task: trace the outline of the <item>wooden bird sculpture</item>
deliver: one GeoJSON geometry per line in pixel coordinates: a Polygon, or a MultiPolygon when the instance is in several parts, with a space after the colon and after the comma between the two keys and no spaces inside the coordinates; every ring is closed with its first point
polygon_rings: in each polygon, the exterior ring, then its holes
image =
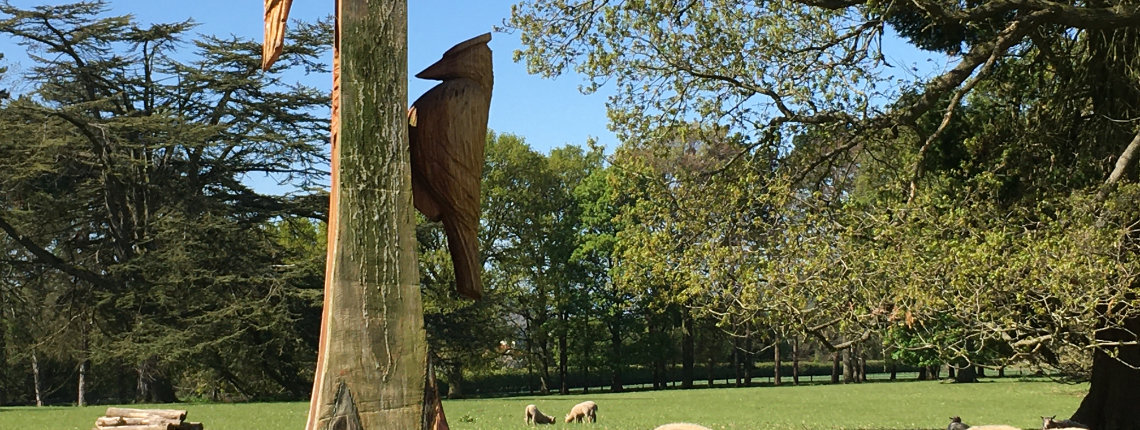
{"type": "MultiPolygon", "coordinates": [[[[489,32],[455,45],[444,53],[442,58],[415,77],[442,81],[415,101],[408,112],[412,185],[414,206],[430,220],[443,223],[454,268],[457,290],[461,295],[475,299],[482,297],[481,260],[478,250],[477,231],[480,209],[480,190],[488,114],[493,84],[493,76],[491,52],[487,44],[492,38],[489,32]]],[[[265,0],[265,33],[262,68],[267,71],[282,53],[286,22],[292,0],[265,0]]],[[[334,88],[333,133],[336,133],[337,94],[334,88]]],[[[334,87],[338,87],[336,71],[334,66],[334,87]]]]}
{"type": "Polygon", "coordinates": [[[478,249],[477,230],[480,213],[480,191],[488,115],[493,84],[493,75],[491,51],[487,45],[491,38],[490,32],[457,44],[444,53],[441,59],[415,76],[419,78],[443,81],[418,98],[409,110],[409,133],[414,206],[430,220],[443,223],[454,268],[457,292],[474,300],[482,296],[481,261],[478,249]]]}

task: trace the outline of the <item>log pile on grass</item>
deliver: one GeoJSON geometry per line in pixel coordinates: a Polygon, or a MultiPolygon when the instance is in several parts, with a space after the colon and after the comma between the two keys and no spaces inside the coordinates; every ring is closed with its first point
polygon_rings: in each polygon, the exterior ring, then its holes
{"type": "Polygon", "coordinates": [[[104,416],[99,417],[96,421],[94,430],[204,430],[201,422],[185,422],[186,410],[138,409],[109,407],[104,416]]]}

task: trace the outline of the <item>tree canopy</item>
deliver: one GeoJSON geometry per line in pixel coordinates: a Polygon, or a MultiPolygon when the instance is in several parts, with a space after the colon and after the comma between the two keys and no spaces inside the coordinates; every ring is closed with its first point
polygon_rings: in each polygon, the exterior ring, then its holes
{"type": "MultiPolygon", "coordinates": [[[[313,340],[291,335],[300,327],[317,323],[303,316],[320,303],[311,280],[319,277],[321,265],[308,264],[295,245],[298,236],[309,237],[328,206],[324,191],[271,196],[250,187],[246,178],[266,175],[282,183],[308,187],[326,176],[327,94],[284,79],[285,69],[302,66],[321,71],[321,57],[331,41],[328,22],[298,26],[298,44],[287,50],[288,62],[264,75],[257,65],[259,46],[255,41],[205,36],[188,44],[182,39],[195,25],[190,21],[142,26],[128,16],[107,16],[103,1],[28,8],[0,5],[0,32],[19,41],[35,63],[22,78],[32,90],[0,104],[0,228],[9,280],[29,294],[5,297],[10,312],[39,309],[54,315],[49,319],[13,317],[14,330],[27,330],[30,345],[52,345],[57,359],[88,362],[137,374],[137,392],[111,395],[160,401],[174,399],[171,375],[202,372],[201,395],[265,396],[283,392],[298,395],[308,392],[313,340]],[[51,339],[64,333],[80,332],[63,340],[51,339]],[[224,389],[204,381],[226,381],[224,389]]],[[[111,377],[96,388],[120,391],[111,377]]]]}
{"type": "Polygon", "coordinates": [[[1075,418],[1098,428],[1130,428],[1140,423],[1140,416],[1120,406],[1134,398],[1119,381],[1136,381],[1137,276],[1135,154],[1138,147],[1136,55],[1140,7],[1129,1],[1059,2],[1009,1],[972,2],[784,1],[628,1],[527,1],[516,5],[506,26],[520,32],[524,47],[515,54],[534,73],[553,76],[572,70],[587,76],[587,91],[612,84],[617,92],[607,102],[612,125],[627,149],[683,162],[685,154],[705,153],[712,167],[646,165],[644,155],[627,158],[662,194],[632,209],[650,236],[632,244],[646,247],[646,263],[668,269],[691,296],[705,298],[709,312],[787,327],[838,348],[878,335],[901,356],[924,350],[948,362],[973,363],[995,354],[1065,366],[1092,362],[1093,387],[1075,418]],[[929,77],[914,76],[891,62],[890,42],[898,39],[949,60],[949,67],[929,77]]]}

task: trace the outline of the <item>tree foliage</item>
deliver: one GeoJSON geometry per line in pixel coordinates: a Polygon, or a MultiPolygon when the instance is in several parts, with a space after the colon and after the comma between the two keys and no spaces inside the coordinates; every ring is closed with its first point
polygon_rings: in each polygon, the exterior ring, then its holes
{"type": "Polygon", "coordinates": [[[1072,369],[1092,364],[1093,387],[1077,417],[1104,428],[1129,428],[1140,418],[1112,404],[1134,398],[1118,382],[1138,378],[1135,343],[1137,266],[1135,194],[1137,135],[1136,37],[1140,14],[1134,2],[910,1],[647,2],[630,0],[526,2],[516,5],[506,26],[520,31],[524,46],[516,55],[532,72],[552,76],[571,70],[586,75],[588,91],[608,83],[617,87],[608,104],[612,124],[627,147],[650,148],[629,162],[636,167],[676,146],[677,136],[687,130],[705,130],[688,138],[710,149],[727,140],[737,146],[713,169],[651,169],[661,194],[640,200],[650,204],[637,210],[640,242],[661,253],[644,260],[648,271],[698,275],[692,295],[725,300],[709,309],[748,320],[790,326],[835,347],[879,337],[900,356],[919,354],[925,360],[961,363],[988,361],[1000,350],[1007,360],[1028,359],[1072,369]],[[909,76],[891,63],[890,40],[897,38],[948,59],[950,66],[929,76],[909,76]],[[744,226],[740,241],[703,240],[701,232],[732,232],[714,218],[719,203],[733,200],[735,189],[751,200],[723,212],[744,226]],[[731,284],[708,282],[714,269],[733,275],[731,284]],[[751,178],[740,172],[749,166],[767,167],[751,178]],[[720,201],[701,200],[701,193],[718,196],[720,201]]]}
{"type": "Polygon", "coordinates": [[[23,9],[0,4],[0,30],[26,47],[35,64],[22,79],[33,89],[0,108],[0,170],[0,227],[8,254],[4,267],[48,273],[61,297],[41,296],[31,305],[50,310],[72,309],[84,317],[52,322],[57,333],[83,323],[81,343],[68,336],[62,351],[99,341],[89,354],[98,366],[133,369],[138,378],[136,397],[149,400],[173,400],[173,382],[179,375],[201,388],[193,394],[261,397],[284,393],[295,396],[308,392],[315,338],[292,335],[312,326],[322,264],[282,263],[303,256],[285,245],[287,235],[311,234],[282,225],[322,217],[327,200],[321,193],[270,195],[252,189],[244,180],[265,175],[284,184],[309,185],[325,176],[323,148],[328,121],[316,112],[329,101],[319,90],[289,83],[282,75],[288,66],[319,69],[319,56],[329,48],[329,23],[299,24],[297,43],[288,50],[290,61],[267,74],[259,72],[256,41],[204,36],[185,49],[184,35],[195,26],[191,21],[143,26],[126,16],[107,16],[104,2],[89,2],[23,9]]]}

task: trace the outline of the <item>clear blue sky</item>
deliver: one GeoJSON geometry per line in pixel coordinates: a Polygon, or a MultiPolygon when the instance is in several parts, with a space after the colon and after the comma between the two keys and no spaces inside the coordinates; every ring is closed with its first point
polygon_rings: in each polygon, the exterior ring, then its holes
{"type": "MultiPolygon", "coordinates": [[[[606,127],[605,99],[612,89],[606,87],[598,94],[584,95],[577,90],[583,80],[578,75],[568,74],[555,79],[545,79],[526,73],[525,66],[511,61],[513,51],[521,46],[517,34],[494,33],[490,45],[493,51],[496,81],[488,126],[494,131],[522,135],[531,146],[543,152],[568,144],[584,145],[588,138],[594,137],[611,150],[617,146],[616,137],[606,127]]],[[[440,58],[441,54],[456,43],[491,30],[509,16],[511,4],[518,0],[408,0],[409,77],[440,58]]],[[[231,34],[260,41],[262,37],[263,1],[257,0],[110,0],[111,14],[134,14],[137,21],[144,24],[194,19],[199,25],[194,31],[198,33],[226,36],[231,34]]],[[[889,60],[897,67],[893,73],[904,75],[927,75],[946,68],[946,59],[931,60],[931,54],[920,52],[894,37],[887,37],[884,48],[889,60]]],[[[294,0],[290,18],[311,21],[334,13],[334,0],[294,0]]],[[[6,54],[5,62],[18,74],[23,49],[5,38],[0,38],[0,51],[6,54]]],[[[437,82],[412,78],[409,83],[409,101],[413,100],[437,82]]],[[[331,88],[331,75],[306,76],[302,83],[324,89],[331,88]]],[[[51,0],[9,0],[13,5],[24,8],[51,2],[51,0]]]]}
{"type": "MultiPolygon", "coordinates": [[[[521,46],[517,34],[494,33],[490,46],[493,51],[496,81],[488,126],[494,131],[522,135],[532,147],[543,152],[567,144],[584,145],[590,136],[611,149],[617,146],[616,138],[606,127],[605,94],[582,95],[578,90],[581,78],[569,74],[552,80],[526,74],[524,65],[511,62],[512,52],[521,46]]],[[[512,0],[408,0],[409,77],[439,59],[443,52],[458,42],[489,31],[509,16],[512,0]]],[[[263,2],[259,0],[110,0],[111,14],[133,14],[141,24],[179,21],[191,18],[200,25],[193,32],[223,36],[231,34],[260,41],[262,37],[263,2]]],[[[333,14],[335,0],[294,0],[290,18],[310,21],[333,14]]],[[[4,62],[10,66],[10,72],[19,72],[23,49],[6,38],[0,38],[0,51],[5,53],[4,62]]],[[[411,78],[409,84],[410,102],[438,82],[411,78]]],[[[305,84],[324,89],[331,88],[331,75],[312,75],[302,80],[305,84]]],[[[42,0],[10,0],[14,6],[25,8],[60,1],[42,0]]]]}

